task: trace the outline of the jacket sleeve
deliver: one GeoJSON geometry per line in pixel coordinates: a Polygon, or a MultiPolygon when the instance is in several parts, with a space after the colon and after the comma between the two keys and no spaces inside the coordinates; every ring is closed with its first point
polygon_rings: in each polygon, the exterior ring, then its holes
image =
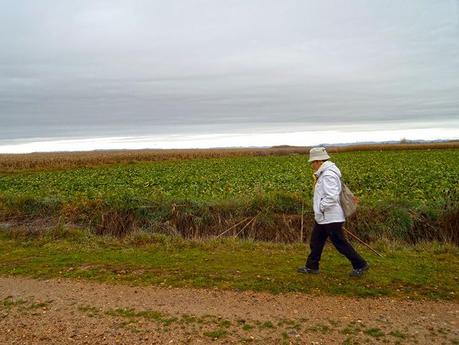
{"type": "Polygon", "coordinates": [[[340,181],[338,176],[329,175],[325,175],[323,178],[323,187],[324,197],[320,201],[319,207],[321,212],[325,211],[331,207],[339,204],[340,194],[340,181]]]}

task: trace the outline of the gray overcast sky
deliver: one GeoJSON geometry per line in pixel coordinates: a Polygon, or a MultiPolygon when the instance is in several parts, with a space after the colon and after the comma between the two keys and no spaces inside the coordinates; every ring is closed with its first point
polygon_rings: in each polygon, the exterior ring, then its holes
{"type": "Polygon", "coordinates": [[[455,0],[405,1],[207,0],[130,1],[60,0],[0,0],[0,140],[37,137],[127,135],[187,131],[201,131],[273,128],[348,126],[368,125],[375,129],[379,126],[413,126],[417,123],[447,123],[458,127],[459,109],[459,2],[455,0]]]}

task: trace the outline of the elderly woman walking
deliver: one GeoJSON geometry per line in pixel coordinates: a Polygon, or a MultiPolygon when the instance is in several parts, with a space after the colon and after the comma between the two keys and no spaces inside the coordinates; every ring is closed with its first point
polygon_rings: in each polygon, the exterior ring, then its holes
{"type": "Polygon", "coordinates": [[[314,176],[315,182],[313,204],[315,223],[311,234],[310,245],[310,253],[304,267],[299,268],[297,272],[315,274],[319,274],[319,263],[323,249],[328,237],[338,251],[346,257],[351,262],[353,269],[350,276],[360,276],[369,269],[369,265],[356,251],[346,239],[343,233],[343,225],[345,221],[345,216],[340,201],[340,195],[342,187],[341,180],[341,173],[337,166],[329,160],[330,158],[324,147],[317,147],[310,150],[309,162],[314,170],[314,176]]]}

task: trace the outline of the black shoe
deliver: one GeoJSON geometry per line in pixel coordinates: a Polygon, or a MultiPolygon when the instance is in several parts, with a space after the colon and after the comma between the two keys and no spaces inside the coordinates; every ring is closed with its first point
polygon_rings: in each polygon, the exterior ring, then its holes
{"type": "Polygon", "coordinates": [[[367,264],[361,268],[355,269],[354,268],[350,274],[350,276],[357,277],[359,277],[363,275],[365,271],[366,271],[370,268],[369,264],[367,264]]]}
{"type": "Polygon", "coordinates": [[[301,273],[310,274],[319,274],[319,269],[313,269],[306,267],[301,267],[297,269],[297,272],[301,273]]]}

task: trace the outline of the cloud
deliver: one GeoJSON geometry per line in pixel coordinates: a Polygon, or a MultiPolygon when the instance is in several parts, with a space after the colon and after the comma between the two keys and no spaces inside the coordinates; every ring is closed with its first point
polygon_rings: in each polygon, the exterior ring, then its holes
{"type": "Polygon", "coordinates": [[[381,3],[352,0],[341,7],[336,2],[288,1],[167,1],[44,1],[29,3],[4,0],[0,17],[0,121],[0,139],[27,138],[42,136],[133,135],[148,132],[183,131],[187,128],[214,125],[216,129],[230,131],[246,127],[255,129],[284,126],[324,126],[373,125],[375,130],[382,123],[411,123],[415,128],[418,121],[449,121],[457,117],[459,106],[459,28],[456,2],[415,1],[381,3]]]}

